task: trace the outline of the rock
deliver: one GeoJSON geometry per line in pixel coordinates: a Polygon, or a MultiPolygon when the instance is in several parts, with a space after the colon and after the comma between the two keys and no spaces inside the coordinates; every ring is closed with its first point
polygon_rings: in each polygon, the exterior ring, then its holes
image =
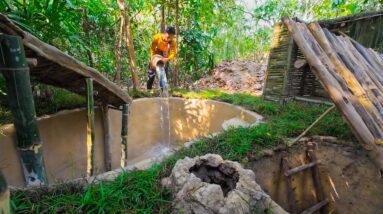
{"type": "Polygon", "coordinates": [[[165,187],[171,189],[175,197],[173,204],[176,213],[195,214],[234,214],[253,213],[257,209],[264,210],[270,208],[271,213],[286,213],[283,209],[270,199],[270,198],[255,181],[255,175],[253,171],[244,169],[240,164],[236,162],[223,160],[219,155],[212,154],[208,154],[200,157],[188,158],[178,160],[169,177],[162,179],[161,183],[165,187]],[[273,206],[268,207],[271,203],[273,206]]]}
{"type": "Polygon", "coordinates": [[[235,117],[236,118],[232,118],[223,122],[222,124],[222,128],[225,130],[227,130],[231,128],[245,127],[249,127],[250,125],[250,124],[239,118],[235,117]]]}
{"type": "Polygon", "coordinates": [[[262,154],[262,156],[269,157],[273,156],[274,155],[274,151],[270,149],[266,149],[261,152],[262,154]]]}

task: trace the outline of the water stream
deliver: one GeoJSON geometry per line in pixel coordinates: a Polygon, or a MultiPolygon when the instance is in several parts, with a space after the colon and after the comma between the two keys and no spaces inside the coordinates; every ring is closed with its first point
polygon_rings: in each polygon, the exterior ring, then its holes
{"type": "Polygon", "coordinates": [[[161,102],[160,107],[161,114],[160,115],[160,125],[162,136],[162,141],[161,143],[170,147],[171,140],[170,119],[169,97],[169,94],[168,89],[169,89],[166,75],[165,68],[161,66],[157,66],[156,71],[157,71],[158,83],[160,90],[160,94],[162,98],[160,101],[161,102]]]}

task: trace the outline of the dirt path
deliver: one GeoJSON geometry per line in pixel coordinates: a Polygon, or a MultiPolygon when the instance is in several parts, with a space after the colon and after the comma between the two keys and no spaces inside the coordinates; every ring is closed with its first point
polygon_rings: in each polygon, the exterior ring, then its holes
{"type": "Polygon", "coordinates": [[[225,61],[217,64],[215,68],[212,70],[211,75],[201,79],[194,83],[194,86],[199,89],[218,89],[223,91],[227,93],[244,93],[259,96],[262,94],[262,91],[265,77],[266,63],[255,63],[254,61],[246,60],[241,61],[225,61]]]}

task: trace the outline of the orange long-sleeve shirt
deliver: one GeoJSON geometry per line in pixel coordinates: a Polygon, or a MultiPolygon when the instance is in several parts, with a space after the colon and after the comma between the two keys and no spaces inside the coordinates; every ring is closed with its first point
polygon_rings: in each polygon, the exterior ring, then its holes
{"type": "Polygon", "coordinates": [[[169,43],[164,41],[161,33],[154,35],[151,46],[150,51],[150,55],[151,57],[157,53],[160,52],[166,53],[166,56],[164,57],[168,57],[170,60],[174,59],[174,58],[176,54],[176,44],[174,40],[169,43]],[[170,52],[169,50],[170,48],[170,52]]]}

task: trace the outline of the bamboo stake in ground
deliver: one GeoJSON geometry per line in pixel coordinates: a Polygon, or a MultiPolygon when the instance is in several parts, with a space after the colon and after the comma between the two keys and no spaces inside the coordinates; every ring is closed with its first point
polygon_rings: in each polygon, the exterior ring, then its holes
{"type": "Polygon", "coordinates": [[[289,147],[290,146],[291,146],[297,142],[303,137],[307,134],[308,130],[309,131],[317,124],[337,106],[334,105],[329,108],[319,117],[303,132],[296,138],[292,141],[287,143],[289,147]]]}
{"type": "Polygon", "coordinates": [[[10,202],[10,194],[9,190],[7,186],[7,184],[3,175],[1,171],[0,172],[0,213],[6,213],[4,214],[11,213],[10,202]]]}
{"type": "Polygon", "coordinates": [[[16,129],[17,145],[21,159],[21,162],[27,186],[39,186],[47,184],[46,172],[45,171],[43,159],[40,136],[37,122],[35,109],[30,82],[29,69],[26,61],[23,43],[20,37],[5,35],[0,35],[0,69],[6,81],[7,95],[13,118],[14,125],[16,129]]]}
{"type": "Polygon", "coordinates": [[[121,138],[121,147],[122,151],[121,160],[121,167],[125,167],[127,165],[128,153],[128,120],[129,110],[129,106],[130,105],[127,104],[123,105],[122,115],[122,119],[121,138]]]}
{"type": "Polygon", "coordinates": [[[94,175],[94,141],[95,137],[94,130],[94,107],[93,86],[93,81],[90,77],[86,79],[87,93],[87,119],[88,117],[87,126],[87,172],[88,176],[90,176],[94,175]]]}
{"type": "Polygon", "coordinates": [[[102,111],[104,138],[104,145],[105,165],[105,170],[108,171],[112,170],[112,163],[111,144],[111,132],[109,116],[109,108],[107,104],[104,104],[102,107],[102,111]]]}

